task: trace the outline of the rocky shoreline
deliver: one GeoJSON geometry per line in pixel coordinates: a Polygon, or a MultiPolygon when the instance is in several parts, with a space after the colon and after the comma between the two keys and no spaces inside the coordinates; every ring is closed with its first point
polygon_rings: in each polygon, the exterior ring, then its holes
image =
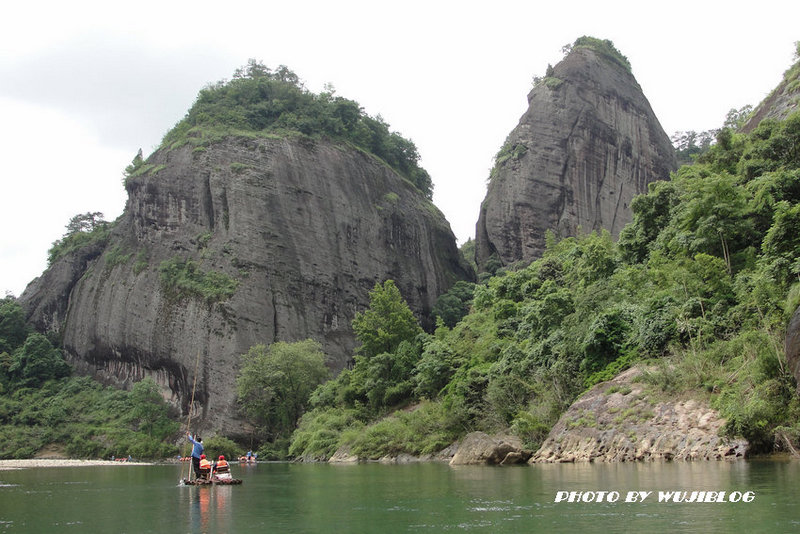
{"type": "Polygon", "coordinates": [[[746,458],[748,443],[743,439],[728,439],[720,436],[725,420],[702,399],[662,399],[637,380],[643,370],[637,367],[624,372],[612,380],[595,386],[575,401],[561,417],[537,452],[531,458],[530,463],[598,461],[608,462],[670,460],[733,460],[746,458]]]}
{"type": "MultiPolygon", "coordinates": [[[[419,457],[407,454],[387,456],[375,461],[382,463],[447,462],[451,465],[500,465],[579,462],[611,462],[693,460],[737,460],[746,458],[748,443],[743,439],[727,439],[720,435],[724,420],[703,398],[664,398],[639,379],[643,369],[636,367],[624,372],[612,380],[597,385],[578,398],[561,417],[537,451],[527,450],[519,437],[504,434],[490,435],[480,432],[473,432],[438,453],[419,457]]],[[[21,468],[114,465],[147,465],[142,463],[99,460],[79,460],[52,458],[41,458],[28,460],[0,460],[0,470],[21,468]]],[[[355,455],[347,448],[341,448],[326,462],[333,463],[359,463],[366,460],[355,455]]],[[[314,462],[321,459],[299,459],[314,462]]]]}
{"type": "MultiPolygon", "coordinates": [[[[748,443],[743,439],[726,439],[720,432],[724,422],[718,412],[710,407],[706,400],[699,398],[665,398],[639,380],[643,369],[636,367],[624,372],[612,380],[597,385],[578,398],[560,418],[538,450],[532,451],[525,448],[518,437],[503,434],[491,435],[481,432],[472,432],[440,453],[419,458],[404,454],[380,459],[380,463],[407,463],[421,461],[445,461],[452,465],[504,465],[544,463],[664,461],[681,460],[737,460],[746,458],[748,443]]],[[[328,462],[333,463],[356,463],[364,460],[341,448],[328,462]]]]}

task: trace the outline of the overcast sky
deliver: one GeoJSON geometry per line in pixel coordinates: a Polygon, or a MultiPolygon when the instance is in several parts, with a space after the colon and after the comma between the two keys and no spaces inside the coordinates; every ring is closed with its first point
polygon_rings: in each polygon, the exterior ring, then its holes
{"type": "Polygon", "coordinates": [[[630,61],[635,75],[668,136],[679,130],[706,130],[719,127],[730,109],[758,103],[775,87],[794,58],[794,42],[800,39],[800,2],[616,1],[436,1],[230,1],[44,2],[30,0],[5,4],[0,22],[0,225],[0,291],[18,294],[46,267],[46,252],[73,214],[101,210],[109,221],[121,214],[126,200],[121,174],[141,147],[146,157],[155,149],[164,134],[185,114],[202,86],[228,77],[251,57],[271,67],[286,64],[316,93],[331,82],[339,95],[359,102],[370,115],[381,114],[391,128],[414,142],[435,185],[434,202],[445,213],[459,242],[472,238],[493,157],[524,112],[533,79],[562,58],[561,48],[583,34],[611,40],[630,61]]]}

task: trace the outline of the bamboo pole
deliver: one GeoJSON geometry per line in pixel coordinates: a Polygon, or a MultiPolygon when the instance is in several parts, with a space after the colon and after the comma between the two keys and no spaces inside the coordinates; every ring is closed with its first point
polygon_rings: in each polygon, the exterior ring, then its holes
{"type": "MultiPolygon", "coordinates": [[[[195,367],[193,381],[193,385],[190,404],[189,408],[189,412],[187,418],[186,432],[190,434],[190,424],[192,416],[195,395],[197,379],[198,368],[200,353],[200,351],[198,350],[195,363],[195,367]]],[[[191,479],[192,470],[190,466],[189,470],[189,474],[188,478],[191,479]]],[[[190,449],[189,455],[191,455],[191,451],[190,449]]],[[[182,472],[183,475],[183,469],[182,472]]]]}

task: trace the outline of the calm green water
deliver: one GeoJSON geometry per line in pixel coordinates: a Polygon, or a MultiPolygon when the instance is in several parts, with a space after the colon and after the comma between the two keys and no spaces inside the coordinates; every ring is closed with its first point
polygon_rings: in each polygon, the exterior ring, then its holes
{"type": "Polygon", "coordinates": [[[386,465],[266,464],[233,468],[235,477],[244,479],[242,486],[190,487],[177,485],[183,465],[48,468],[0,471],[0,532],[194,533],[293,532],[314,533],[343,532],[580,532],[800,532],[800,461],[755,461],[733,463],[716,462],[688,463],[552,465],[507,468],[467,467],[452,468],[443,464],[386,465]],[[692,503],[658,502],[658,490],[753,492],[753,502],[692,503]],[[621,495],[616,503],[554,503],[557,491],[618,491],[621,495]],[[643,502],[623,503],[628,491],[653,491],[643,502]]]}

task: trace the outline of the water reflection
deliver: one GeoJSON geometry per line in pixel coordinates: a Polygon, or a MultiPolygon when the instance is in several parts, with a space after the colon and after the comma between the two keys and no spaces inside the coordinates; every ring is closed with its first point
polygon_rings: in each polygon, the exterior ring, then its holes
{"type": "Polygon", "coordinates": [[[51,532],[71,524],[89,532],[349,532],[434,532],[466,530],[482,532],[572,531],[605,533],[638,531],[703,532],[759,531],[784,532],[800,528],[800,508],[795,497],[800,489],[800,462],[753,461],[732,463],[564,464],[504,468],[466,467],[451,468],[443,464],[401,465],[333,465],[260,464],[257,469],[239,469],[235,477],[244,479],[241,486],[177,486],[180,467],[167,466],[51,469],[0,471],[0,526],[4,532],[51,532]],[[754,491],[755,499],[750,503],[692,503],[658,502],[658,491],[754,491]],[[617,491],[620,495],[618,502],[553,502],[558,491],[592,492],[617,491]],[[624,503],[627,492],[652,492],[642,502],[624,503]]]}
{"type": "Polygon", "coordinates": [[[192,532],[232,532],[231,527],[232,486],[209,486],[199,486],[187,487],[189,504],[189,522],[192,532]]]}

